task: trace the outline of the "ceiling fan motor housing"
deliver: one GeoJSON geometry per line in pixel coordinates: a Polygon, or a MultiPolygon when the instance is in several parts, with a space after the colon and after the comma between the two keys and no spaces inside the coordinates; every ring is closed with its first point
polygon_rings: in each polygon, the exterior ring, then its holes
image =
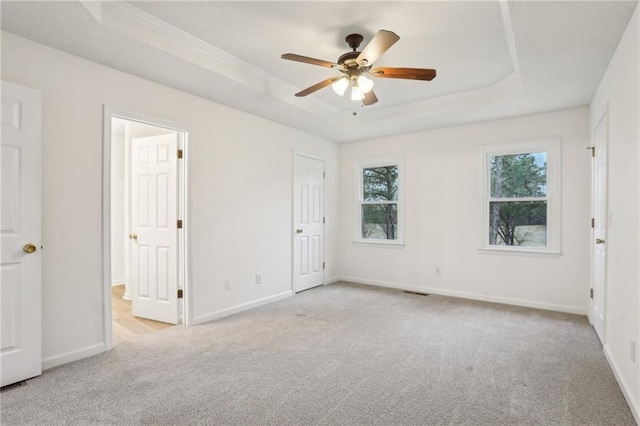
{"type": "Polygon", "coordinates": [[[343,64],[347,66],[347,68],[356,68],[358,65],[355,59],[359,56],[360,52],[357,51],[357,49],[363,41],[363,36],[359,34],[350,34],[344,39],[347,43],[353,50],[352,52],[348,52],[344,54],[339,57],[337,63],[342,65],[343,64]]]}
{"type": "Polygon", "coordinates": [[[354,51],[352,52],[348,52],[344,54],[339,57],[337,63],[342,65],[343,64],[344,64],[348,67],[355,67],[358,65],[355,60],[358,56],[359,56],[360,52],[354,51]]]}

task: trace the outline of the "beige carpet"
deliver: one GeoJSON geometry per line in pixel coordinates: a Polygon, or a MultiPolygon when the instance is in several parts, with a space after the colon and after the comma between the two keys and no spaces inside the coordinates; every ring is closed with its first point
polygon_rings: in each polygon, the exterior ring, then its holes
{"type": "Polygon", "coordinates": [[[1,424],[119,424],[297,425],[316,424],[355,425],[630,425],[636,424],[603,355],[599,341],[584,317],[438,296],[424,296],[352,284],[340,283],[307,291],[289,299],[214,322],[190,328],[174,327],[125,343],[110,352],[44,372],[42,376],[1,395],[1,424]]]}

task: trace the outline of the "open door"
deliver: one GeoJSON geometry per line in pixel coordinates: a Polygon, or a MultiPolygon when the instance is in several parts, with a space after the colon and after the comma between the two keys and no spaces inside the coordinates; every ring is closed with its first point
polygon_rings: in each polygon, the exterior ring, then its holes
{"type": "Polygon", "coordinates": [[[605,330],[606,286],[606,275],[607,253],[606,247],[608,214],[607,213],[607,158],[608,126],[607,113],[605,113],[598,123],[594,131],[592,191],[593,215],[592,266],[592,281],[590,311],[589,317],[603,345],[606,341],[605,330]]]}
{"type": "Polygon", "coordinates": [[[1,169],[1,222],[0,329],[0,386],[6,386],[41,374],[42,359],[41,350],[41,97],[39,91],[2,81],[2,134],[0,155],[1,169]]]}
{"type": "Polygon", "coordinates": [[[164,135],[132,139],[131,186],[131,203],[130,252],[132,303],[132,311],[135,316],[177,325],[179,319],[178,304],[178,225],[177,219],[178,205],[177,178],[178,132],[164,135]]]}

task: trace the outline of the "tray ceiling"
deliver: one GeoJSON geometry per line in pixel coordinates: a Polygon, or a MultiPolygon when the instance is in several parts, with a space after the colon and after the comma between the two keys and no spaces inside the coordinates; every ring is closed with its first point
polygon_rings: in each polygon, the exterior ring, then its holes
{"type": "Polygon", "coordinates": [[[288,2],[153,1],[137,2],[1,2],[3,30],[137,76],[191,93],[332,140],[342,142],[588,105],[638,1],[518,1],[326,2],[322,1],[288,2]],[[375,78],[375,90],[380,102],[368,107],[338,96],[329,87],[304,98],[295,98],[293,93],[339,73],[335,70],[279,59],[282,53],[294,53],[330,61],[350,50],[343,39],[354,31],[365,36],[363,47],[379,29],[392,30],[401,38],[378,62],[376,66],[435,68],[439,75],[431,82],[375,78]]]}

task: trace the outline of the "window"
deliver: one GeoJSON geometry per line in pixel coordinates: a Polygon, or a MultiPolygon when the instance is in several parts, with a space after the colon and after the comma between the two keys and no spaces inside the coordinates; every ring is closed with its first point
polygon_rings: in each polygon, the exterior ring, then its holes
{"type": "Polygon", "coordinates": [[[373,161],[359,162],[356,166],[358,186],[358,212],[356,241],[389,244],[403,244],[402,225],[402,165],[401,158],[390,158],[373,161]]]}
{"type": "Polygon", "coordinates": [[[482,248],[488,250],[551,253],[560,254],[560,138],[550,138],[542,140],[485,146],[482,151],[482,168],[484,192],[482,207],[482,248]]]}

